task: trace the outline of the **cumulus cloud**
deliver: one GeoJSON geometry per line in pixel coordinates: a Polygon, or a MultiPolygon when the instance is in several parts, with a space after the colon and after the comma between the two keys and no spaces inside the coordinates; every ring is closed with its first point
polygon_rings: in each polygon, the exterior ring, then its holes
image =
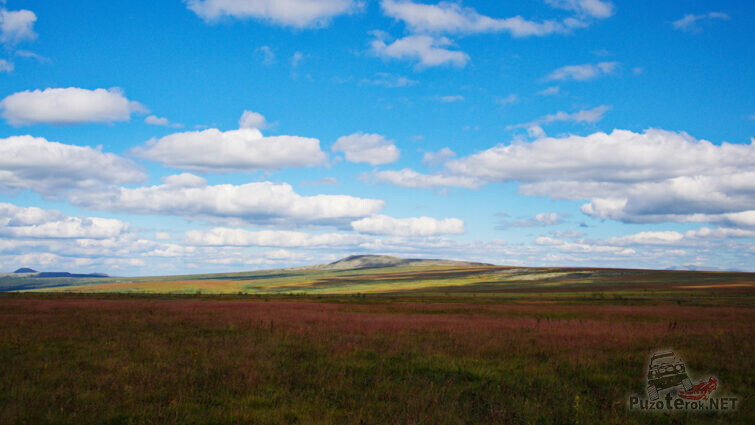
{"type": "Polygon", "coordinates": [[[610,238],[607,242],[618,245],[656,245],[677,244],[683,239],[684,235],[681,233],[674,231],[648,231],[620,237],[610,238]]]}
{"type": "Polygon", "coordinates": [[[283,183],[257,182],[240,185],[201,185],[201,181],[191,179],[189,175],[185,174],[179,179],[166,178],[163,185],[133,188],[117,187],[99,191],[79,191],[71,195],[69,199],[73,204],[92,209],[116,211],[124,213],[170,215],[183,217],[187,219],[229,223],[235,225],[247,223],[258,224],[303,225],[308,224],[338,224],[374,214],[383,208],[384,202],[380,200],[360,198],[343,195],[326,195],[304,196],[297,194],[290,185],[283,183]]]}
{"type": "Polygon", "coordinates": [[[137,183],[142,181],[146,176],[143,170],[131,161],[110,153],[104,153],[97,149],[54,142],[26,135],[0,139],[0,190],[13,191],[28,189],[44,195],[51,196],[72,188],[84,189],[96,187],[104,183],[137,183]]]}
{"type": "Polygon", "coordinates": [[[183,173],[179,174],[166,176],[162,178],[166,186],[177,187],[202,187],[207,185],[206,179],[199,176],[189,173],[183,173]]]}
{"type": "MultiPolygon", "coordinates": [[[[721,227],[715,228],[704,227],[685,232],[671,231],[648,231],[622,236],[609,238],[599,242],[615,246],[624,246],[639,247],[644,251],[658,250],[660,252],[667,252],[676,251],[682,253],[691,252],[697,255],[712,251],[727,252],[736,256],[735,252],[743,246],[734,240],[755,238],[755,229],[742,229],[721,227]]],[[[746,261],[746,254],[740,257],[746,261]]]]}
{"type": "Polygon", "coordinates": [[[514,125],[510,125],[505,128],[508,130],[522,128],[538,127],[547,124],[555,122],[563,122],[568,121],[572,122],[593,124],[603,119],[605,113],[611,109],[611,106],[602,105],[595,108],[587,110],[581,110],[573,113],[569,113],[561,111],[541,117],[531,122],[514,125]]]}
{"type": "Polygon", "coordinates": [[[244,110],[240,119],[239,120],[239,128],[247,128],[258,129],[260,130],[266,128],[268,124],[265,118],[262,114],[248,110],[244,110]]]}
{"type": "Polygon", "coordinates": [[[539,245],[549,246],[563,252],[576,253],[608,253],[616,255],[628,256],[636,254],[635,249],[618,246],[614,246],[602,243],[597,243],[571,242],[544,236],[536,238],[535,243],[539,245]]]}
{"type": "Polygon", "coordinates": [[[11,238],[84,238],[100,239],[116,237],[127,231],[129,224],[119,220],[94,217],[70,217],[53,210],[45,210],[34,207],[20,207],[5,203],[0,203],[0,236],[11,238]]]}
{"type": "Polygon", "coordinates": [[[361,162],[373,165],[380,165],[394,162],[400,157],[400,152],[392,140],[388,140],[383,136],[379,134],[370,134],[359,132],[338,138],[332,147],[332,151],[338,151],[343,152],[347,161],[357,163],[361,162]]]}
{"type": "Polygon", "coordinates": [[[252,18],[263,19],[279,25],[301,28],[326,26],[333,17],[354,12],[362,8],[362,3],[354,0],[185,0],[189,9],[207,22],[214,22],[225,17],[244,19],[252,18]]]}
{"type": "Polygon", "coordinates": [[[190,230],[185,233],[185,242],[190,245],[205,246],[255,246],[278,247],[312,247],[355,246],[365,240],[364,236],[333,233],[319,234],[313,234],[301,232],[272,230],[253,231],[237,228],[215,228],[210,230],[190,230]]]}
{"type": "Polygon", "coordinates": [[[363,233],[377,235],[412,236],[428,236],[446,234],[464,234],[464,221],[454,218],[448,218],[440,220],[428,217],[395,218],[383,215],[376,215],[351,222],[352,229],[358,232],[363,233]]]}
{"type": "Polygon", "coordinates": [[[37,35],[33,28],[37,18],[34,12],[27,10],[9,11],[5,9],[0,9],[0,42],[7,45],[14,45],[24,41],[32,41],[36,39],[37,35]]]}
{"type": "Polygon", "coordinates": [[[498,226],[499,228],[516,227],[540,227],[551,226],[563,223],[562,215],[558,213],[546,212],[537,214],[534,217],[512,221],[507,221],[503,222],[498,226]]]}
{"type": "Polygon", "coordinates": [[[426,152],[423,157],[422,162],[425,165],[429,165],[433,166],[441,164],[451,158],[456,156],[456,153],[449,148],[445,147],[440,150],[436,152],[426,152]]]}
{"type": "Polygon", "coordinates": [[[607,18],[613,15],[614,11],[614,5],[610,2],[599,0],[546,0],[546,3],[554,7],[575,12],[581,15],[600,19],[607,18]]]}
{"type": "MultiPolygon", "coordinates": [[[[170,167],[201,172],[220,172],[274,170],[286,167],[309,167],[327,164],[327,156],[320,148],[319,139],[291,136],[263,137],[262,133],[255,128],[243,128],[224,132],[214,128],[208,130],[176,133],[148,141],[145,145],[131,150],[136,156],[160,162],[170,167]]],[[[246,120],[242,117],[242,125],[259,124],[259,120],[250,124],[255,118],[246,115],[246,120]]]]}
{"type": "Polygon", "coordinates": [[[482,15],[469,7],[463,7],[457,3],[444,1],[437,4],[425,4],[408,1],[382,0],[381,5],[386,15],[398,20],[404,21],[409,28],[416,32],[457,33],[465,34],[482,33],[507,32],[515,37],[541,36],[559,32],[564,32],[568,31],[569,26],[556,21],[550,21],[536,22],[527,20],[519,16],[497,19],[482,15]]]}
{"type": "Polygon", "coordinates": [[[467,54],[461,51],[448,49],[454,44],[451,40],[445,37],[435,37],[427,35],[411,35],[396,40],[388,45],[382,36],[372,41],[371,46],[372,52],[380,57],[387,58],[413,61],[417,63],[418,68],[449,65],[459,67],[464,67],[470,58],[467,54]]]}
{"type": "Polygon", "coordinates": [[[564,81],[568,80],[581,81],[593,80],[601,76],[612,74],[617,68],[619,64],[618,62],[602,62],[594,64],[585,64],[564,66],[553,71],[546,78],[546,80],[553,80],[564,81]]]}
{"type": "Polygon", "coordinates": [[[704,21],[717,20],[729,20],[730,18],[727,14],[719,12],[711,12],[699,15],[687,14],[680,19],[673,22],[672,25],[674,29],[687,32],[692,32],[692,33],[701,31],[700,23],[704,21]]]}
{"type": "Polygon", "coordinates": [[[591,216],[628,222],[705,221],[748,223],[755,200],[755,147],[752,143],[715,145],[707,141],[695,139],[686,134],[653,129],[640,133],[616,129],[611,134],[597,133],[585,137],[545,138],[529,143],[524,142],[498,146],[461,159],[449,161],[446,165],[452,175],[467,177],[486,182],[503,181],[520,181],[520,190],[523,194],[571,200],[590,199],[581,211],[591,216]]]}
{"type": "Polygon", "coordinates": [[[91,90],[73,87],[68,88],[48,88],[44,90],[24,91],[12,94],[0,101],[0,107],[3,117],[12,125],[29,125],[43,123],[63,125],[91,122],[103,122],[110,123],[118,121],[128,121],[133,112],[147,112],[146,108],[139,103],[126,98],[121,90],[116,88],[91,90]]]}
{"type": "Polygon", "coordinates": [[[478,188],[485,183],[479,179],[468,176],[455,175],[433,174],[423,174],[407,168],[400,170],[395,170],[375,171],[370,174],[366,174],[362,176],[362,180],[369,182],[386,183],[404,187],[415,188],[439,188],[456,187],[472,189],[478,188]]]}
{"type": "Polygon", "coordinates": [[[154,115],[150,115],[145,118],[145,123],[152,125],[164,126],[169,127],[179,128],[183,126],[183,125],[176,123],[171,123],[168,119],[164,117],[159,117],[154,115]]]}

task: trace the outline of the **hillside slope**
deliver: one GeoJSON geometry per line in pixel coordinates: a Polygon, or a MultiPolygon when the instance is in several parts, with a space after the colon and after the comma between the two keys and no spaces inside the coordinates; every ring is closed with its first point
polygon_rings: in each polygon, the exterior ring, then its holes
{"type": "Polygon", "coordinates": [[[350,270],[376,268],[406,266],[492,266],[492,264],[451,260],[435,259],[405,259],[397,257],[385,255],[353,255],[328,264],[312,267],[313,269],[326,270],[350,270]]]}

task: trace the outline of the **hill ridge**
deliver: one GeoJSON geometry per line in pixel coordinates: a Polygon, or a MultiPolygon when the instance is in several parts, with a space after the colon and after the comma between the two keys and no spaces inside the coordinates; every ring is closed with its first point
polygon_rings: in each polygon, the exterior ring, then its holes
{"type": "Polygon", "coordinates": [[[387,255],[363,254],[355,254],[330,263],[313,267],[324,270],[368,269],[373,268],[394,267],[398,266],[447,265],[453,265],[457,266],[461,265],[492,266],[492,264],[454,260],[438,259],[403,258],[387,255]]]}

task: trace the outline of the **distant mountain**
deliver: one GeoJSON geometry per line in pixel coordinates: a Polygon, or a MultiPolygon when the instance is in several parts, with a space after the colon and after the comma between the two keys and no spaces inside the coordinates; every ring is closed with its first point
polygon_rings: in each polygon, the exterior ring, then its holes
{"type": "Polygon", "coordinates": [[[701,266],[695,265],[688,265],[684,266],[674,266],[666,268],[665,270],[674,271],[715,271],[736,272],[741,272],[741,270],[735,269],[727,269],[712,267],[701,266]]]}
{"type": "Polygon", "coordinates": [[[79,274],[74,274],[67,272],[41,272],[35,277],[44,278],[69,277],[79,277],[102,278],[106,278],[110,276],[103,273],[79,274]]]}
{"type": "Polygon", "coordinates": [[[66,272],[39,272],[33,269],[25,267],[22,267],[13,272],[15,274],[35,274],[27,277],[44,278],[55,278],[66,277],[89,278],[106,278],[111,276],[103,273],[77,274],[66,272]]]}
{"type": "Polygon", "coordinates": [[[108,281],[109,275],[102,273],[80,274],[65,272],[38,272],[30,268],[25,267],[17,270],[13,273],[8,273],[0,274],[0,292],[13,291],[30,290],[54,287],[87,284],[97,284],[108,281]]]}
{"type": "Polygon", "coordinates": [[[314,266],[314,268],[325,270],[334,270],[363,269],[402,266],[429,266],[433,265],[446,266],[489,266],[491,264],[450,260],[434,259],[406,259],[385,255],[353,255],[325,265],[314,266]]]}
{"type": "Polygon", "coordinates": [[[37,271],[33,269],[25,267],[23,267],[14,271],[13,273],[37,273],[37,271]]]}

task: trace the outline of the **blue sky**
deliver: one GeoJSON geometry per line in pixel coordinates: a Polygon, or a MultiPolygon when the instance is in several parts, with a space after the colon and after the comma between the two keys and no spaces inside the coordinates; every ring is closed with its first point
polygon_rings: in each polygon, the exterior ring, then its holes
{"type": "Polygon", "coordinates": [[[246,270],[321,263],[354,253],[461,259],[525,266],[687,267],[755,270],[755,193],[753,8],[749,1],[679,2],[564,0],[422,2],[399,0],[170,0],[159,2],[5,1],[0,8],[0,271],[26,266],[44,270],[101,271],[117,275],[166,274],[246,270]]]}

